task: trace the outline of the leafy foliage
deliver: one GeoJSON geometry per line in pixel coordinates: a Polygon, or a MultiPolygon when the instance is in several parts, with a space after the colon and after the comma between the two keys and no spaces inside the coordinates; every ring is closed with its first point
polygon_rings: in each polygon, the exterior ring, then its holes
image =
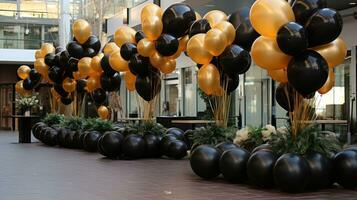
{"type": "Polygon", "coordinates": [[[94,130],[103,133],[107,131],[111,131],[114,130],[114,126],[113,122],[106,120],[105,120],[98,118],[89,118],[85,120],[83,124],[83,130],[88,131],[92,131],[94,130]]]}
{"type": "Polygon", "coordinates": [[[206,107],[204,119],[213,119],[213,112],[210,105],[210,101],[214,100],[213,99],[213,98],[207,95],[199,88],[198,87],[198,91],[200,98],[202,98],[205,103],[206,107]]]}
{"type": "Polygon", "coordinates": [[[205,128],[204,127],[195,129],[193,134],[191,135],[189,139],[193,142],[193,146],[204,144],[216,145],[217,144],[221,142],[228,141],[232,141],[235,134],[236,129],[233,127],[223,127],[215,125],[211,125],[205,128]]]}
{"type": "Polygon", "coordinates": [[[65,115],[54,113],[49,113],[42,121],[49,126],[52,126],[53,125],[62,123],[65,117],[63,116],[65,115]]]}
{"type": "Polygon", "coordinates": [[[83,130],[85,119],[80,117],[65,117],[63,121],[61,122],[60,126],[63,128],[69,129],[75,131],[79,131],[83,130]]]}
{"type": "Polygon", "coordinates": [[[160,135],[162,136],[165,134],[166,130],[166,128],[159,123],[154,122],[150,121],[149,122],[139,123],[129,124],[127,128],[131,130],[136,132],[138,134],[143,135],[148,133],[156,135],[160,135]]]}
{"type": "Polygon", "coordinates": [[[247,139],[239,141],[239,142],[235,140],[235,143],[249,151],[251,151],[256,147],[262,144],[266,143],[267,142],[263,140],[262,131],[266,130],[266,128],[260,127],[247,127],[248,135],[247,139]]]}

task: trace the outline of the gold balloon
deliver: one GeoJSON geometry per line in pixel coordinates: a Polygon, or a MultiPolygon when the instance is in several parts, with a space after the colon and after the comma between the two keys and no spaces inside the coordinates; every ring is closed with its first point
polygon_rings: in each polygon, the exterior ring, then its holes
{"type": "Polygon", "coordinates": [[[232,42],[236,39],[235,38],[236,31],[234,27],[230,22],[226,21],[222,21],[220,22],[213,27],[214,29],[218,29],[222,31],[224,33],[225,33],[228,43],[229,44],[234,43],[232,42]]]}
{"type": "Polygon", "coordinates": [[[216,66],[212,64],[207,64],[203,66],[198,70],[198,77],[197,75],[198,83],[199,87],[208,95],[212,95],[220,84],[220,75],[218,70],[216,66]]]}
{"type": "Polygon", "coordinates": [[[163,12],[161,8],[157,5],[152,3],[147,4],[142,10],[141,13],[141,21],[145,21],[143,20],[151,16],[155,16],[159,18],[160,19],[162,18],[163,12]]]}
{"type": "Polygon", "coordinates": [[[169,60],[164,63],[160,66],[160,71],[165,74],[168,74],[172,72],[176,69],[176,60],[174,59],[170,59],[172,60],[169,60]]]}
{"type": "Polygon", "coordinates": [[[119,72],[127,71],[129,70],[128,63],[128,62],[121,57],[120,51],[119,51],[112,53],[109,58],[109,62],[112,69],[119,72]]]}
{"type": "Polygon", "coordinates": [[[253,27],[258,33],[264,36],[275,38],[280,27],[285,24],[289,22],[295,21],[295,16],[293,11],[291,7],[287,1],[283,0],[257,0],[252,6],[250,12],[250,20],[253,27]]]}
{"type": "Polygon", "coordinates": [[[137,50],[139,54],[145,57],[149,57],[153,55],[155,52],[155,46],[153,42],[146,38],[143,38],[145,39],[141,39],[138,43],[137,46],[137,50]]]}
{"type": "Polygon", "coordinates": [[[41,55],[41,50],[36,50],[35,53],[35,59],[41,58],[42,54],[41,55]]]}
{"type": "Polygon", "coordinates": [[[135,91],[135,88],[136,76],[129,71],[126,71],[124,75],[125,84],[127,89],[130,91],[135,91]]]}
{"type": "Polygon", "coordinates": [[[202,16],[197,12],[195,12],[196,20],[196,21],[202,19],[202,16]]]}
{"type": "Polygon", "coordinates": [[[91,64],[92,58],[88,57],[85,57],[81,58],[78,62],[78,70],[80,74],[84,76],[88,76],[89,75],[91,70],[92,70],[91,68],[91,64]]]}
{"type": "Polygon", "coordinates": [[[107,44],[106,44],[103,50],[105,55],[108,55],[109,57],[110,54],[120,50],[120,48],[115,44],[117,43],[111,42],[107,44]]]}
{"type": "Polygon", "coordinates": [[[29,77],[29,74],[31,70],[31,68],[25,65],[20,66],[17,70],[17,74],[21,79],[25,79],[29,77]]]}
{"type": "Polygon", "coordinates": [[[333,87],[335,83],[335,75],[333,69],[334,68],[329,68],[329,74],[328,78],[325,83],[318,91],[320,94],[325,94],[330,91],[333,87]]]}
{"type": "Polygon", "coordinates": [[[156,40],[161,34],[163,29],[163,24],[160,17],[155,16],[149,16],[142,21],[142,30],[148,39],[152,41],[156,40]]]}
{"type": "Polygon", "coordinates": [[[43,43],[41,47],[41,56],[44,58],[47,54],[51,53],[55,53],[55,48],[52,44],[48,43],[43,43]]]}
{"type": "Polygon", "coordinates": [[[194,61],[199,64],[207,64],[211,61],[213,56],[205,49],[204,44],[205,38],[205,34],[199,33],[201,34],[197,34],[190,38],[190,39],[187,44],[187,53],[190,58],[194,61]]]}
{"type": "Polygon", "coordinates": [[[205,14],[203,18],[207,20],[209,23],[211,27],[213,27],[217,24],[222,21],[226,21],[228,17],[227,16],[223,11],[217,10],[212,10],[205,14]]]}
{"type": "Polygon", "coordinates": [[[189,41],[189,36],[187,35],[184,36],[179,39],[179,45],[178,50],[182,51],[181,52],[186,50],[188,41],[189,41]]]}
{"type": "Polygon", "coordinates": [[[62,85],[62,86],[65,91],[71,93],[69,92],[74,92],[76,89],[76,84],[77,84],[75,80],[68,77],[64,79],[62,85]]]}
{"type": "Polygon", "coordinates": [[[82,74],[78,71],[71,73],[73,74],[73,78],[76,80],[83,79],[87,77],[88,76],[86,76],[82,74]]]}
{"type": "Polygon", "coordinates": [[[72,26],[72,30],[75,38],[77,39],[78,43],[82,44],[85,43],[92,34],[92,29],[89,23],[85,20],[81,19],[77,19],[73,24],[72,26]]]}
{"type": "Polygon", "coordinates": [[[223,96],[224,92],[224,90],[219,84],[215,89],[213,93],[213,95],[218,96],[223,96]]]}
{"type": "Polygon", "coordinates": [[[337,38],[337,39],[328,44],[312,48],[313,50],[317,51],[320,55],[324,57],[328,64],[330,68],[332,68],[344,62],[345,58],[347,54],[347,47],[345,43],[341,38],[337,38]]]}
{"type": "Polygon", "coordinates": [[[87,79],[87,83],[86,88],[88,92],[92,92],[96,89],[100,88],[100,82],[99,78],[101,77],[93,76],[95,77],[90,77],[87,79]]]}
{"type": "Polygon", "coordinates": [[[150,58],[149,56],[150,62],[155,68],[160,69],[160,66],[167,61],[167,58],[166,58],[162,56],[157,52],[155,52],[150,58]]]}
{"type": "Polygon", "coordinates": [[[101,53],[97,55],[92,58],[91,64],[92,70],[98,73],[101,73],[102,72],[102,68],[100,63],[102,58],[103,58],[104,54],[102,53],[101,53]]]}
{"type": "Polygon", "coordinates": [[[121,27],[117,29],[114,35],[114,40],[116,44],[120,47],[125,43],[131,42],[129,43],[134,43],[136,44],[135,36],[136,32],[133,28],[126,26],[121,26],[121,27]]]}
{"type": "Polygon", "coordinates": [[[280,69],[276,70],[268,70],[268,74],[273,80],[283,83],[287,83],[288,81],[287,74],[287,70],[285,69],[280,69]]]}
{"type": "Polygon", "coordinates": [[[207,32],[205,37],[204,40],[204,47],[208,52],[214,56],[219,56],[225,49],[227,45],[227,40],[226,36],[224,32],[218,29],[212,29],[207,32]]]}
{"type": "Polygon", "coordinates": [[[291,59],[291,56],[289,56],[283,53],[278,46],[278,45],[275,39],[263,36],[261,36],[257,39],[256,39],[252,46],[251,51],[252,58],[257,65],[265,69],[270,70],[274,70],[286,68],[288,64],[291,59]]]}
{"type": "Polygon", "coordinates": [[[29,96],[31,95],[31,91],[27,90],[26,91],[23,87],[23,80],[18,81],[15,85],[15,91],[22,96],[29,96]]]}
{"type": "Polygon", "coordinates": [[[97,111],[100,118],[103,119],[108,119],[109,115],[109,111],[107,107],[102,105],[102,106],[99,107],[97,111]]]}
{"type": "Polygon", "coordinates": [[[48,67],[46,64],[45,65],[44,58],[39,58],[37,59],[36,59],[34,63],[34,67],[38,73],[39,73],[44,76],[47,74],[48,74],[48,67]]]}

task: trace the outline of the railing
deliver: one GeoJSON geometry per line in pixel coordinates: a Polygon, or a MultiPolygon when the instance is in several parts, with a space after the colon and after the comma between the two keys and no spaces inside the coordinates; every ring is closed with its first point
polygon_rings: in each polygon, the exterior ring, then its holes
{"type": "Polygon", "coordinates": [[[8,17],[12,17],[16,19],[21,18],[34,18],[53,19],[57,19],[58,17],[58,13],[56,12],[49,12],[31,11],[22,11],[12,10],[0,9],[0,16],[8,17]]]}
{"type": "Polygon", "coordinates": [[[32,39],[16,39],[4,38],[0,38],[0,48],[9,49],[38,49],[40,48],[42,43],[47,43],[45,42],[52,43],[57,43],[57,41],[50,40],[32,39]]]}

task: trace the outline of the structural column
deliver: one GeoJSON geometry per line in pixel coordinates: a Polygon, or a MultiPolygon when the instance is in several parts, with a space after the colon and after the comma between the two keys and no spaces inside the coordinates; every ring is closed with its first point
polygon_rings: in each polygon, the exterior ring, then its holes
{"type": "Polygon", "coordinates": [[[70,38],[70,0],[60,0],[59,3],[60,9],[59,28],[59,44],[61,47],[65,47],[68,42],[70,38]]]}

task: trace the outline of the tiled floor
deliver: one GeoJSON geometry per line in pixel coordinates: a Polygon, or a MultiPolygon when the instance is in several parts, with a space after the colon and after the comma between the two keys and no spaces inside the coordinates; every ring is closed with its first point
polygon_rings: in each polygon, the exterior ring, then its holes
{"type": "Polygon", "coordinates": [[[313,193],[293,194],[287,194],[274,190],[260,190],[248,186],[228,184],[220,179],[213,181],[204,181],[193,174],[190,168],[188,160],[142,160],[129,161],[115,160],[109,160],[96,153],[87,153],[83,151],[44,146],[40,143],[24,144],[17,144],[17,135],[12,132],[0,132],[0,200],[127,200],[135,200],[148,199],[152,200],[171,199],[207,200],[214,199],[226,200],[231,199],[336,199],[357,199],[357,191],[338,189],[331,189],[313,193]]]}

